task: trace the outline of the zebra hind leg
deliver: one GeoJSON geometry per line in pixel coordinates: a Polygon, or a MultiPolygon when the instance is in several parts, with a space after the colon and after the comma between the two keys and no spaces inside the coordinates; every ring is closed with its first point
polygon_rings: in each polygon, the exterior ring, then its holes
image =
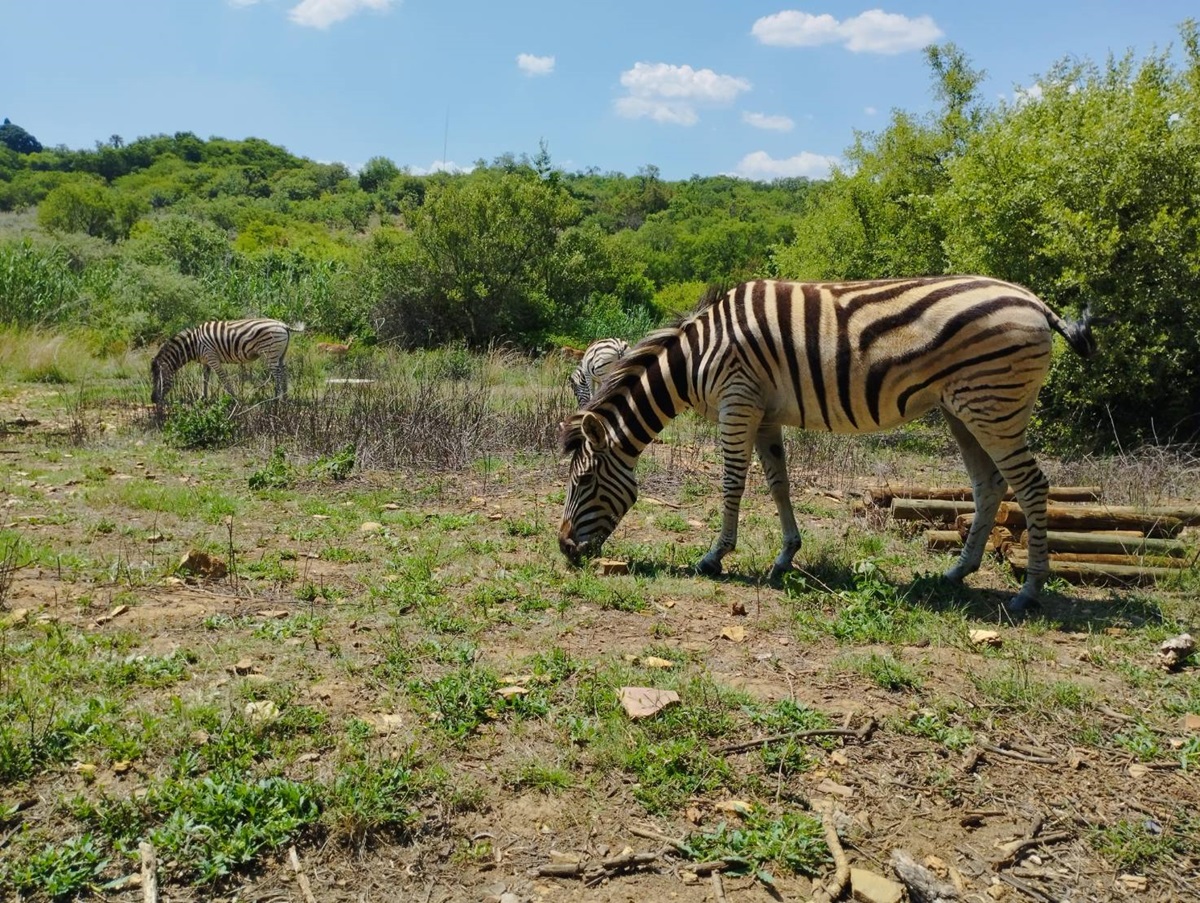
{"type": "Polygon", "coordinates": [[[786,574],[794,569],[793,560],[802,546],[802,539],[796,522],[790,494],[781,426],[776,425],[763,425],[756,436],[755,447],[761,463],[768,488],[776,507],[782,532],[782,549],[773,564],[768,578],[771,583],[779,583],[786,574]]]}
{"type": "Polygon", "coordinates": [[[1014,492],[1026,520],[1028,554],[1025,581],[1019,593],[1008,604],[1007,611],[1017,615],[1037,606],[1041,589],[1049,574],[1049,556],[1047,534],[1047,502],[1049,482],[1026,445],[1023,443],[1006,455],[995,457],[997,465],[1014,492]]]}
{"type": "Polygon", "coordinates": [[[971,481],[975,514],[958,561],[945,574],[946,579],[959,582],[979,568],[1006,486],[1005,481],[994,461],[962,421],[945,410],[944,415],[959,446],[971,481]]]}

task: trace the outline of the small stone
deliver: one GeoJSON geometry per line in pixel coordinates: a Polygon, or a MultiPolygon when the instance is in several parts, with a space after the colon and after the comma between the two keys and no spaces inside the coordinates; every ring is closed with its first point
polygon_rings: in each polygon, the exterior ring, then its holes
{"type": "Polygon", "coordinates": [[[733,602],[731,606],[731,614],[734,616],[744,616],[748,613],[744,602],[739,600],[733,602]]]}
{"type": "Polygon", "coordinates": [[[361,524],[358,530],[363,533],[372,533],[381,531],[383,527],[382,523],[368,521],[361,524]]]}
{"type": "Polygon", "coordinates": [[[746,632],[744,627],[740,625],[731,625],[724,627],[721,631],[721,637],[730,641],[738,643],[744,642],[746,636],[746,632]]]}
{"type": "Polygon", "coordinates": [[[978,629],[973,629],[969,631],[969,638],[972,644],[978,647],[999,648],[1002,644],[1002,639],[1000,633],[994,630],[978,629]]]}
{"type": "Polygon", "coordinates": [[[181,572],[208,579],[220,579],[226,576],[228,572],[228,566],[222,559],[199,550],[190,550],[182,556],[178,568],[181,572]]]}
{"type": "Polygon", "coordinates": [[[851,868],[850,873],[851,888],[853,899],[865,903],[901,903],[904,897],[904,890],[903,886],[889,879],[864,869],[851,868]]]}
{"type": "Polygon", "coordinates": [[[1190,732],[1200,732],[1200,714],[1188,713],[1183,717],[1183,730],[1190,732]]]}
{"type": "Polygon", "coordinates": [[[605,575],[624,575],[629,573],[628,561],[619,559],[602,558],[597,560],[597,564],[600,574],[605,575]]]}

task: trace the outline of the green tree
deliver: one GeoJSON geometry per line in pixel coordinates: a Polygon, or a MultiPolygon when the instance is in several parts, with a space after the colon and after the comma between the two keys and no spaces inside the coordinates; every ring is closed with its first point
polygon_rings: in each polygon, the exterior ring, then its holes
{"type": "Polygon", "coordinates": [[[39,141],[24,129],[5,118],[0,126],[0,144],[19,154],[28,154],[40,152],[44,149],[39,141]]]}
{"type": "Polygon", "coordinates": [[[373,193],[380,191],[394,179],[401,175],[401,170],[393,161],[386,157],[376,156],[369,159],[360,170],[358,176],[359,187],[366,192],[373,193]]]}

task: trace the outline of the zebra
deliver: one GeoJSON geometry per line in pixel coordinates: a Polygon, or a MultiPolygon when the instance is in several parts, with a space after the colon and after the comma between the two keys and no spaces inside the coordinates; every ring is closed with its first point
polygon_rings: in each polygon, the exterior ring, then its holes
{"type": "Polygon", "coordinates": [[[203,394],[207,399],[210,371],[215,372],[225,390],[236,398],[237,394],[223,366],[227,363],[246,363],[261,357],[273,375],[276,398],[284,398],[287,390],[287,377],[284,361],[291,333],[304,331],[304,324],[289,325],[279,320],[256,318],[250,319],[206,322],[179,332],[163,344],[151,363],[152,401],[155,406],[161,406],[172,387],[177,370],[195,360],[203,365],[203,394]]]}
{"type": "Polygon", "coordinates": [[[718,424],[723,458],[723,516],[720,534],[696,567],[703,575],[720,575],[723,558],[736,547],[739,509],[752,450],[757,451],[782,529],[783,544],[769,575],[776,582],[788,571],[802,543],[789,495],[781,427],[785,425],[841,433],[884,431],[940,407],[961,450],[972,485],[976,513],[960,556],[944,576],[957,583],[978,568],[1007,482],[1013,488],[1029,525],[1027,580],[1008,606],[1015,613],[1035,604],[1049,570],[1046,531],[1048,482],[1028,448],[1025,432],[1052,357],[1052,330],[1062,334],[1075,352],[1087,358],[1095,351],[1089,310],[1077,321],[1063,319],[1026,288],[981,276],[957,275],[851,282],[809,283],[759,280],[711,296],[675,325],[651,334],[635,346],[588,405],[564,422],[560,436],[564,453],[570,456],[565,506],[558,537],[561,552],[574,564],[599,549],[637,498],[636,463],[640,454],[670,420],[690,408],[718,424]]]}
{"type": "Polygon", "coordinates": [[[580,362],[570,377],[570,383],[580,407],[584,406],[599,389],[613,367],[628,352],[629,346],[625,340],[618,338],[606,338],[595,341],[583,352],[580,362]]]}

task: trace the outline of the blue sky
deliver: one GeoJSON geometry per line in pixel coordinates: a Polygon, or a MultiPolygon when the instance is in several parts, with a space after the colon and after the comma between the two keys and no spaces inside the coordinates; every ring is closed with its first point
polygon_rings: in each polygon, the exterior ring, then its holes
{"type": "Polygon", "coordinates": [[[754,178],[825,175],[861,131],[881,131],[894,108],[922,114],[932,106],[930,75],[921,48],[931,42],[954,42],[987,77],[986,99],[1010,98],[1065,56],[1102,62],[1132,49],[1137,57],[1178,45],[1178,25],[1200,8],[1182,0],[896,0],[884,4],[739,0],[610,0],[596,3],[534,0],[0,0],[5,69],[0,85],[0,112],[50,146],[92,147],[97,140],[190,130],[202,137],[261,137],[314,160],[343,162],[354,168],[380,154],[415,172],[458,167],[506,153],[533,155],[544,140],[556,166],[571,171],[592,167],[629,174],[652,164],[668,179],[728,173],[754,178]]]}

